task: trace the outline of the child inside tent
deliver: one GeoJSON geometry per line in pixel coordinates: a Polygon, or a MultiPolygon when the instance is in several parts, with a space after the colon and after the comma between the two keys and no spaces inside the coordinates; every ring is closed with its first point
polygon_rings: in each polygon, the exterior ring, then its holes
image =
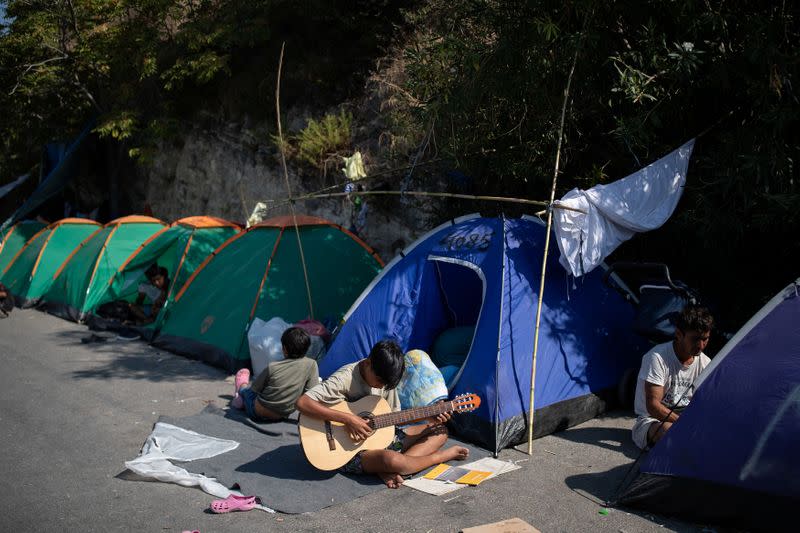
{"type": "Polygon", "coordinates": [[[145,275],[148,281],[140,284],[138,290],[136,301],[129,306],[130,311],[135,323],[141,325],[148,324],[154,321],[165,302],[169,285],[168,273],[166,269],[154,263],[146,270],[145,275]],[[147,301],[151,302],[148,304],[144,303],[147,301]]]}
{"type": "Polygon", "coordinates": [[[9,315],[12,310],[14,306],[14,297],[1,282],[0,285],[0,318],[5,318],[9,315]]]}

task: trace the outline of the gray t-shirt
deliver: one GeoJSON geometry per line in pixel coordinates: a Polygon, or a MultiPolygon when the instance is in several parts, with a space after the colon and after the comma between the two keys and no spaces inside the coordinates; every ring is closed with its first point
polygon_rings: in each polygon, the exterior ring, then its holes
{"type": "Polygon", "coordinates": [[[664,396],[662,402],[668,409],[682,409],[690,403],[694,392],[694,381],[706,367],[710,363],[710,359],[702,352],[694,358],[691,364],[687,366],[683,365],[675,353],[672,341],[655,346],[643,356],[641,368],[638,376],[634,407],[636,414],[640,417],[651,417],[646,407],[645,390],[645,382],[664,387],[664,396]]]}
{"type": "Polygon", "coordinates": [[[264,407],[284,417],[290,415],[295,409],[296,402],[304,391],[316,386],[319,382],[317,362],[305,356],[297,359],[285,359],[269,363],[252,384],[251,388],[258,396],[257,400],[264,407]]]}
{"type": "Polygon", "coordinates": [[[372,388],[363,378],[356,362],[342,367],[333,374],[326,380],[308,391],[304,394],[312,399],[328,405],[333,405],[345,401],[352,402],[369,395],[375,395],[383,397],[394,412],[400,410],[400,403],[396,389],[389,390],[372,388]]]}

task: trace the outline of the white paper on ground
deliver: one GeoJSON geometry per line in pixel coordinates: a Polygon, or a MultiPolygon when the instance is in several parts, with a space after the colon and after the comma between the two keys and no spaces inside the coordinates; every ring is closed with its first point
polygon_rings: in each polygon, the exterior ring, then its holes
{"type": "MultiPolygon", "coordinates": [[[[441,496],[466,487],[467,485],[456,483],[452,483],[428,479],[421,476],[404,482],[404,485],[426,493],[441,496]]],[[[513,463],[496,459],[490,457],[486,457],[463,465],[458,466],[472,470],[485,471],[493,473],[487,480],[522,467],[513,463]]]]}

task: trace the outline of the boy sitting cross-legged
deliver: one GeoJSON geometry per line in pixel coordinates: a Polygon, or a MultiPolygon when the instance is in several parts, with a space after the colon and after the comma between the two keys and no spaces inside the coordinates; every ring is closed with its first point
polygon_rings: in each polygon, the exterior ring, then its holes
{"type": "MultiPolygon", "coordinates": [[[[378,395],[384,398],[394,411],[401,410],[396,388],[405,370],[404,356],[399,346],[393,341],[383,340],[374,345],[366,359],[342,367],[322,383],[309,390],[297,400],[297,409],[305,416],[345,424],[352,440],[359,442],[369,437],[372,431],[366,420],[356,415],[335,410],[328,407],[344,401],[353,402],[369,395],[378,395]]],[[[339,470],[345,473],[355,474],[372,473],[378,475],[389,488],[399,488],[403,481],[403,476],[415,473],[433,465],[453,459],[462,460],[468,456],[468,449],[461,446],[454,446],[442,449],[448,434],[445,424],[449,418],[449,413],[426,420],[426,423],[407,427],[403,430],[396,428],[394,442],[385,450],[362,450],[339,470]]]]}
{"type": "Polygon", "coordinates": [[[307,332],[297,327],[290,327],[281,335],[281,342],[285,359],[269,363],[253,382],[246,386],[251,372],[245,368],[237,372],[235,382],[235,395],[231,406],[240,409],[244,409],[252,420],[258,422],[276,421],[288,417],[295,409],[295,404],[303,392],[319,384],[318,366],[315,360],[305,357],[310,345],[310,338],[307,332]]]}

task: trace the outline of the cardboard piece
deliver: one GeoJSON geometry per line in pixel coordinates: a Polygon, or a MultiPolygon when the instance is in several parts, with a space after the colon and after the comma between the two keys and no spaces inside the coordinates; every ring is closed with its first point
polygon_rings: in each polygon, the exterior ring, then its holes
{"type": "Polygon", "coordinates": [[[523,520],[517,518],[513,518],[507,520],[473,527],[465,528],[460,532],[464,533],[541,533],[540,531],[523,520]]]}

